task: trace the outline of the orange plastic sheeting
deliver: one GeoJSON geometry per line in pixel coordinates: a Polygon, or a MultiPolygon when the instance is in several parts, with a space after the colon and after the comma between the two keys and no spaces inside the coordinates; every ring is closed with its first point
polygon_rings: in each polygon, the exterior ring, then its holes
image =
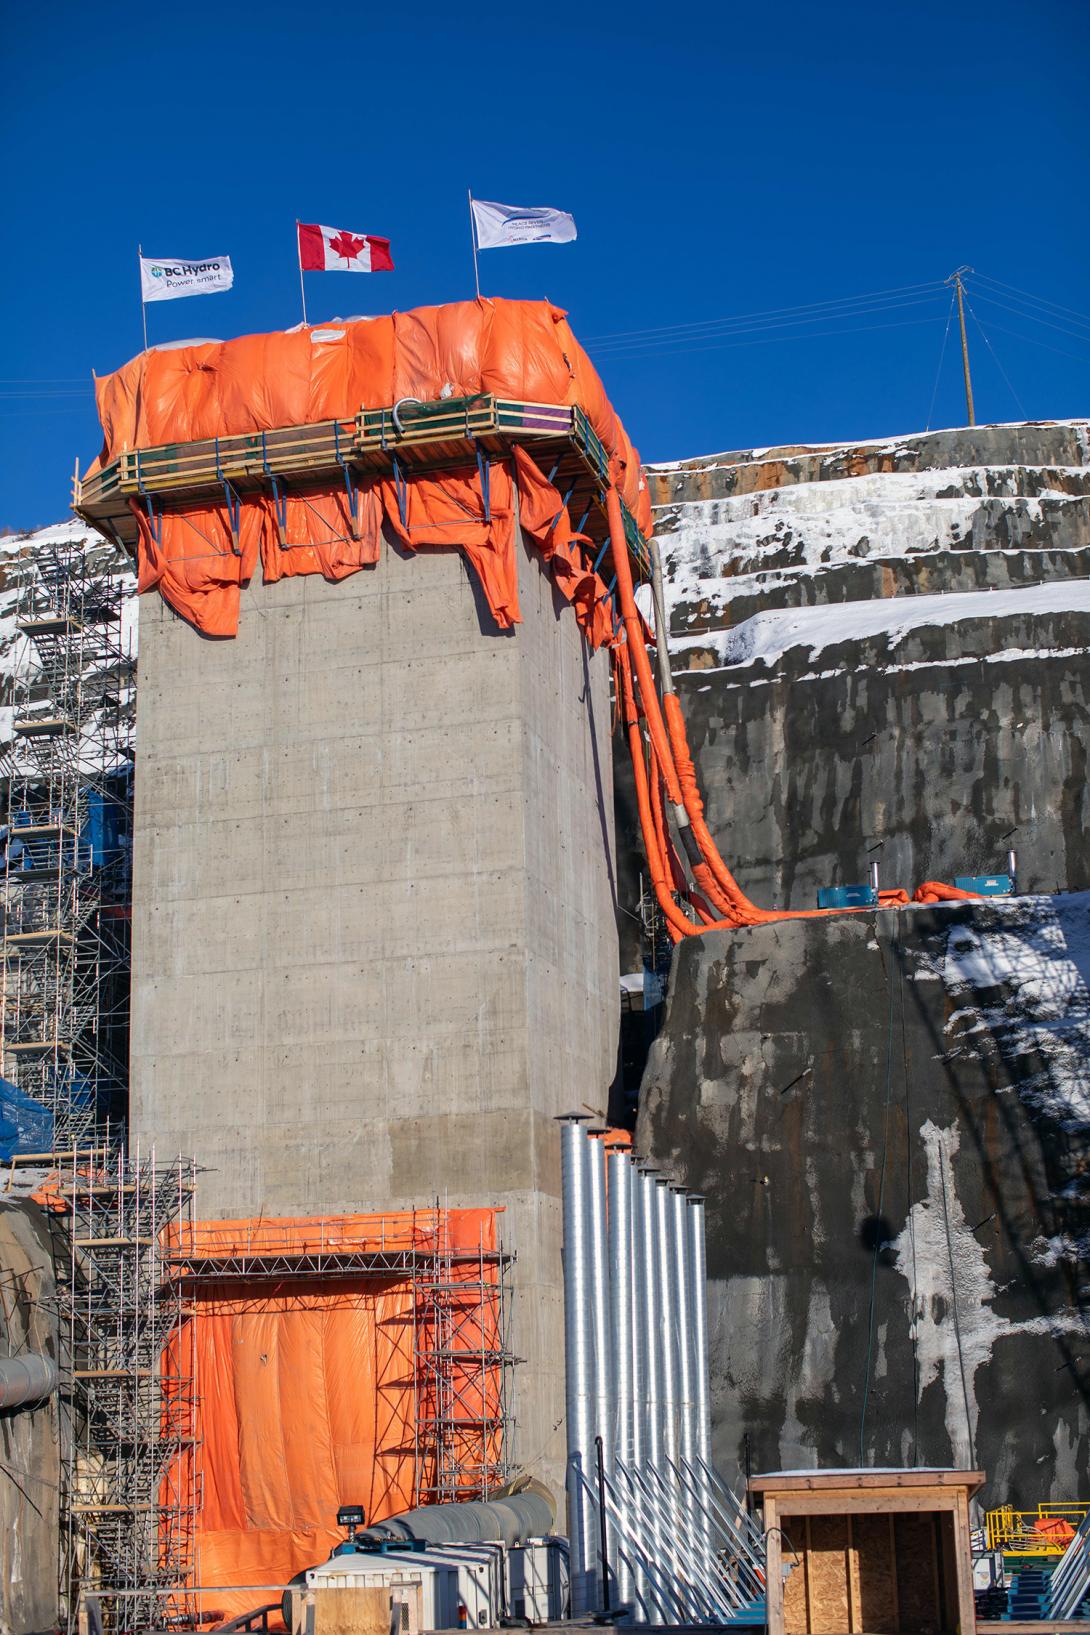
{"type": "MultiPolygon", "coordinates": [[[[193,1282],[190,1304],[198,1406],[196,1473],[204,1500],[197,1521],[196,1581],[209,1589],[202,1597],[205,1620],[217,1613],[232,1617],[274,1597],[212,1586],[284,1584],[297,1572],[324,1559],[343,1534],[335,1522],[341,1504],[359,1503],[373,1522],[411,1506],[415,1499],[417,1408],[426,1417],[428,1381],[416,1378],[413,1335],[426,1336],[428,1319],[410,1279],[400,1274],[380,1278],[352,1272],[273,1279],[210,1277],[193,1282]]],[[[480,1281],[479,1251],[496,1248],[496,1211],[452,1210],[294,1220],[208,1222],[172,1229],[164,1243],[168,1253],[197,1258],[349,1252],[452,1252],[452,1281],[480,1281]]],[[[499,1395],[499,1375],[477,1386],[460,1380],[458,1394],[468,1421],[481,1412],[482,1393],[495,1419],[499,1395]]],[[[461,1336],[470,1350],[498,1345],[490,1317],[473,1319],[473,1306],[461,1336]]],[[[423,1480],[432,1476],[426,1432],[420,1444],[423,1480]]],[[[484,1265],[485,1280],[495,1281],[495,1266],[484,1265]]]]}
{"type": "Polygon", "coordinates": [[[128,450],[351,417],[360,409],[387,406],[408,395],[435,402],[443,391],[458,396],[487,393],[510,399],[581,407],[617,467],[624,497],[644,533],[650,530],[650,500],[636,454],[592,364],[572,332],[564,311],[547,302],[490,299],[428,307],[377,317],[145,352],[94,384],[104,436],[101,464],[128,450]]]}
{"type": "MultiPolygon", "coordinates": [[[[154,530],[137,500],[129,502],[139,527],[138,584],[141,593],[157,586],[167,603],[206,635],[231,637],[237,632],[242,588],[261,563],[266,582],[298,574],[318,573],[335,582],[379,561],[384,519],[410,549],[459,548],[466,554],[501,630],[519,623],[514,484],[506,464],[491,464],[487,516],[478,468],[408,480],[404,488],[405,522],[394,482],[382,479],[358,488],[353,512],[345,490],[287,497],[283,544],[275,505],[266,496],[244,498],[239,507],[236,542],[225,504],[164,514],[154,530]]],[[[594,648],[608,642],[613,635],[606,586],[592,568],[584,537],[574,533],[560,494],[521,447],[515,451],[520,518],[524,532],[540,547],[554,578],[594,648]]]]}

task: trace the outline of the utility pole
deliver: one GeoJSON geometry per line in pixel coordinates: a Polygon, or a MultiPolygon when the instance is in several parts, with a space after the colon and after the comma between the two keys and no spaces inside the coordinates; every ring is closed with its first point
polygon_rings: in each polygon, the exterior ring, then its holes
{"type": "Polygon", "coordinates": [[[960,328],[966,401],[969,427],[976,426],[965,321],[962,277],[974,271],[970,266],[962,265],[944,281],[948,285],[953,284],[956,294],[960,328]]]}

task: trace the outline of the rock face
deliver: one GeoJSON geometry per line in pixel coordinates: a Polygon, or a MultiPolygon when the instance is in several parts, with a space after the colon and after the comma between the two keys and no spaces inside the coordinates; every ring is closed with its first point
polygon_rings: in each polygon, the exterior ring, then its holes
{"type": "MultiPolygon", "coordinates": [[[[0,1628],[13,1635],[55,1629],[58,1617],[59,1516],[58,1499],[60,1477],[58,1406],[56,1397],[40,1405],[0,1411],[0,1602],[0,1628]]],[[[30,1351],[58,1360],[57,1303],[47,1218],[33,1202],[6,1198],[0,1206],[0,1355],[17,1356],[30,1351]]]]}
{"type": "Polygon", "coordinates": [[[1090,894],[796,920],[690,940],[677,953],[665,1024],[645,1074],[636,1145],[706,1199],[715,1462],[733,1478],[749,1435],[754,1468],[975,1463],[989,1474],[983,1502],[1023,1505],[1087,1492],[1090,1418],[1090,1185],[1086,1141],[1090,1118],[1090,894]]]}
{"type": "MultiPolygon", "coordinates": [[[[710,457],[651,472],[669,598],[671,650],[711,828],[744,889],[764,908],[813,908],[819,886],[862,882],[876,859],[887,887],[1002,870],[1015,846],[1020,892],[1079,893],[793,921],[687,941],[675,954],[665,1023],[644,1074],[636,1142],[653,1160],[708,1196],[715,1455],[732,1477],[748,1442],[755,1467],[976,1462],[989,1473],[984,1502],[1026,1504],[1085,1493],[1088,1484],[1090,1175],[1085,1154],[1090,1118],[1090,873],[1086,765],[1090,734],[1090,434],[1084,423],[975,428],[854,447],[773,450],[710,457]]],[[[630,775],[618,756],[618,831],[634,836],[630,775]]],[[[639,861],[635,843],[622,858],[622,900],[634,905],[639,861]]],[[[629,921],[624,959],[636,963],[636,937],[629,921]]]]}
{"type": "MultiPolygon", "coordinates": [[[[1086,423],[982,427],[859,446],[720,455],[651,470],[650,480],[670,604],[671,648],[711,826],[745,890],[763,907],[813,907],[819,886],[861,882],[876,859],[884,886],[1002,870],[1010,846],[1018,850],[1020,886],[1037,892],[1090,887],[1085,771],[1090,732],[1090,433],[1086,423]]],[[[618,779],[619,829],[635,835],[630,776],[622,765],[618,779]]],[[[638,891],[635,847],[621,865],[630,903],[638,891]]]]}

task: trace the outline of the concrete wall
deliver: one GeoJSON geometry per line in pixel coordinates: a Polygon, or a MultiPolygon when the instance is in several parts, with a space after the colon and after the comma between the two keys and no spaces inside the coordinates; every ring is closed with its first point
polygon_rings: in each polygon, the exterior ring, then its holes
{"type": "Polygon", "coordinates": [[[1090,1287],[1085,1274],[1090,1232],[1086,1145],[1090,1122],[1090,893],[785,921],[748,931],[710,934],[682,945],[674,964],[665,1024],[645,1073],[637,1142],[643,1153],[707,1197],[711,1378],[715,1462],[733,1480],[744,1458],[747,1432],[755,1469],[917,1464],[977,1466],[989,1474],[981,1502],[1021,1506],[1085,1496],[1090,1475],[1090,1287]]]}
{"type": "Polygon", "coordinates": [[[575,1107],[603,1111],[615,1060],[618,1003],[612,867],[612,799],[607,670],[604,655],[588,660],[571,610],[559,604],[537,557],[519,545],[523,624],[509,635],[496,631],[457,550],[410,555],[388,543],[379,566],[334,586],[312,576],[247,590],[237,640],[204,641],[153,596],[142,599],[133,923],[132,1136],[165,1156],[183,1150],[208,1167],[197,1202],[203,1216],[292,1215],[428,1204],[505,1205],[504,1243],[518,1254],[512,1345],[525,1362],[516,1372],[517,1458],[560,1475],[562,1371],[557,1114],[575,1107]]]}

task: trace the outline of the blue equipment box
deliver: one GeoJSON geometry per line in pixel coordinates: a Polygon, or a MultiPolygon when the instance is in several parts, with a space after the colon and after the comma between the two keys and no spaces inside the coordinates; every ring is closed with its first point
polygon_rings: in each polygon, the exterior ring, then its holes
{"type": "Polygon", "coordinates": [[[1014,889],[1014,882],[1009,874],[988,876],[963,876],[955,877],[955,884],[959,889],[973,892],[985,896],[1011,895],[1014,889]]]}
{"type": "Polygon", "coordinates": [[[828,888],[818,888],[818,907],[824,909],[878,907],[878,895],[874,888],[868,885],[850,885],[828,888]]]}

